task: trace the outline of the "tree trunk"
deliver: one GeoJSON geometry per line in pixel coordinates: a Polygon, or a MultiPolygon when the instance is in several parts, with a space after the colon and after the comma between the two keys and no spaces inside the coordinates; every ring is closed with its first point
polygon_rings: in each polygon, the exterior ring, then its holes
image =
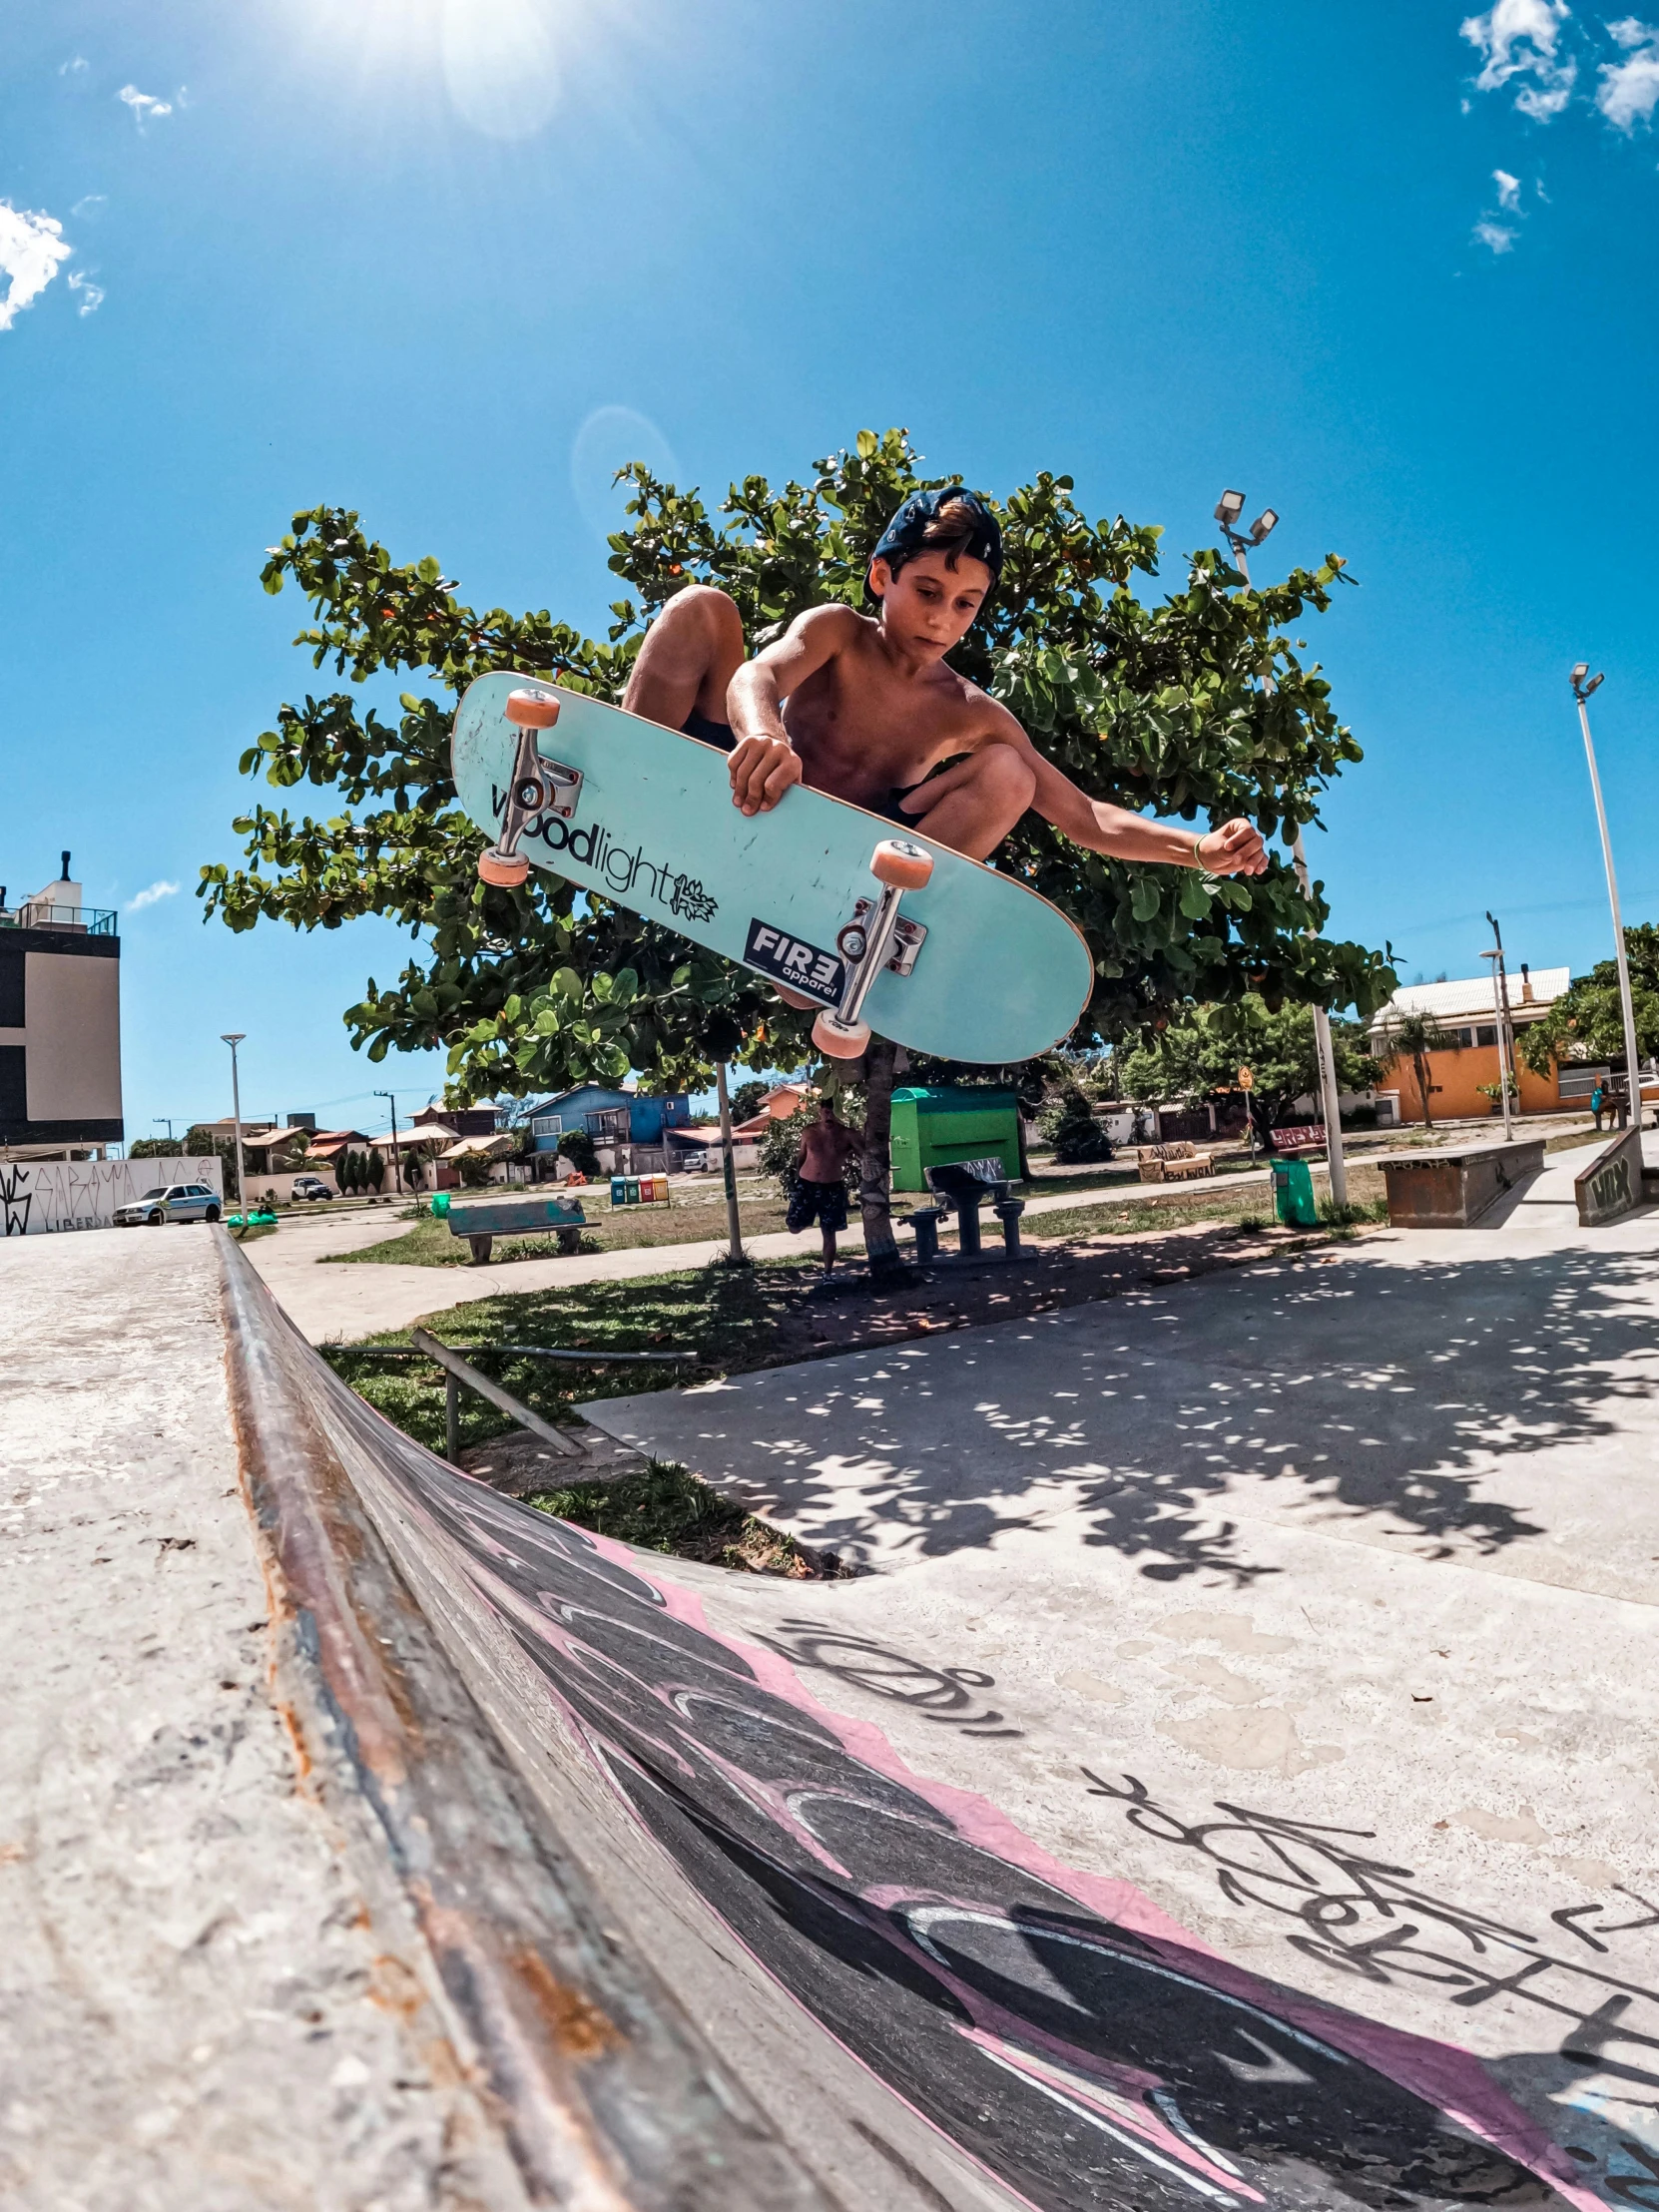
{"type": "Polygon", "coordinates": [[[1413,1057],[1413,1069],[1418,1083],[1420,1100],[1423,1106],[1425,1129],[1431,1132],[1433,1127],[1430,1098],[1429,1071],[1426,1056],[1413,1057]]]}
{"type": "Polygon", "coordinates": [[[896,1047],[889,1041],[872,1035],[864,1057],[865,1118],[860,1187],[860,1209],[871,1282],[878,1287],[897,1278],[903,1271],[892,1227],[890,1201],[890,1117],[896,1047]]]}

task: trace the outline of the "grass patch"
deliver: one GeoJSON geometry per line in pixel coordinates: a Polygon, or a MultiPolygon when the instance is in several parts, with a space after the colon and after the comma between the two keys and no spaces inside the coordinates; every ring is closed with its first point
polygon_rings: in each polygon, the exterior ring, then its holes
{"type": "MultiPolygon", "coordinates": [[[[683,1196],[676,1192],[672,1206],[610,1208],[608,1199],[595,1198],[592,1188],[578,1192],[588,1221],[580,1249],[587,1252],[664,1247],[727,1239],[727,1220],[723,1188],[717,1183],[712,1191],[683,1196]]],[[[323,1255],[320,1264],[412,1265],[439,1268],[471,1266],[468,1240],[450,1233],[447,1223],[422,1209],[399,1216],[414,1223],[404,1234],[351,1252],[323,1255]]],[[[785,1230],[787,1206],[781,1195],[758,1190],[751,1196],[740,1195],[740,1226],[745,1238],[785,1230]]],[[[558,1256],[556,1236],[548,1235],[496,1237],[491,1264],[558,1256]]]]}
{"type": "MultiPolygon", "coordinates": [[[[1154,1233],[1175,1228],[1219,1224],[1255,1231],[1273,1225],[1271,1204],[1265,1206],[1260,1187],[1234,1193],[1216,1190],[1189,1198],[1069,1209],[1029,1218],[1021,1225],[1033,1238],[1047,1240],[1154,1233]]],[[[1386,1210],[1381,1169],[1367,1166],[1350,1171],[1351,1201],[1338,1219],[1327,1198],[1322,1204],[1322,1216],[1335,1232],[1352,1234],[1356,1226],[1385,1219],[1386,1210]]]]}
{"type": "MultiPolygon", "coordinates": [[[[778,1319],[798,1300],[803,1275],[815,1260],[774,1262],[753,1270],[717,1266],[613,1283],[588,1283],[497,1295],[427,1317],[422,1325],[442,1342],[463,1346],[512,1342],[591,1351],[690,1350],[693,1360],[673,1367],[578,1367],[494,1354],[478,1363],[511,1393],[552,1421],[570,1421],[574,1401],[696,1382],[763,1364],[775,1344],[778,1319]]],[[[441,1372],[422,1361],[378,1362],[366,1356],[377,1346],[408,1344],[408,1332],[398,1330],[355,1345],[322,1347],[323,1355],[346,1382],[398,1427],[441,1454],[444,1447],[444,1389],[441,1372]]],[[[460,1392],[461,1445],[480,1444],[510,1428],[511,1420],[468,1389],[460,1392]]]]}
{"type": "Polygon", "coordinates": [[[802,1578],[815,1574],[814,1562],[791,1537],[761,1521],[682,1468],[652,1461],[647,1469],[609,1481],[580,1483],[530,1495],[526,1501],[536,1508],[601,1535],[661,1553],[741,1570],[802,1578]]]}

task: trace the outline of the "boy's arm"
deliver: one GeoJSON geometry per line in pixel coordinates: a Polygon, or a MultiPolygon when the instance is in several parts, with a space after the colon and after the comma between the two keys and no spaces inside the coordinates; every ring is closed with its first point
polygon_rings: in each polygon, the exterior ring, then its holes
{"type": "Polygon", "coordinates": [[[1200,868],[1216,875],[1261,874],[1269,860],[1263,838],[1253,824],[1241,817],[1203,834],[1190,827],[1153,820],[1129,810],[1091,799],[1039,753],[1013,716],[993,701],[1001,720],[994,733],[996,741],[1014,743],[1036,778],[1031,806],[1078,845],[1125,859],[1200,868]]]}
{"type": "Polygon", "coordinates": [[[802,763],[792,747],[782,716],[782,704],[800,685],[830,662],[855,634],[861,619],[851,608],[833,605],[808,611],[794,622],[784,637],[739,668],[728,689],[727,712],[737,742],[729,763],[734,802],[747,817],[771,809],[803,775],[802,763]]]}

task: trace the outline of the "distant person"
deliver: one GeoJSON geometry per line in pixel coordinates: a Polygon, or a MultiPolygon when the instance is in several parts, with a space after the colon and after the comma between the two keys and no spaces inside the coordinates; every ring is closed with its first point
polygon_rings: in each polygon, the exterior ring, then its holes
{"type": "Polygon", "coordinates": [[[1596,1132],[1600,1134],[1605,1101],[1605,1093],[1599,1081],[1593,1087],[1590,1097],[1590,1105],[1596,1132]]]}
{"type": "Polygon", "coordinates": [[[845,1166],[862,1151],[862,1132],[838,1121],[832,1098],[822,1098],[816,1118],[803,1135],[795,1167],[796,1180],[787,1215],[787,1227],[792,1234],[799,1234],[817,1222],[822,1232],[823,1282],[832,1281],[836,1258],[836,1236],[847,1228],[845,1166]]]}

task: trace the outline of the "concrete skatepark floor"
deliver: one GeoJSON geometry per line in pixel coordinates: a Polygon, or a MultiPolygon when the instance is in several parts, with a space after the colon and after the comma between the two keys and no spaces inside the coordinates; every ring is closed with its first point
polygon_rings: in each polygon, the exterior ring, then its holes
{"type": "MultiPolygon", "coordinates": [[[[352,1401],[245,1291],[229,1360],[276,1378],[280,1436],[316,1423],[370,1521],[327,1570],[351,1581],[382,1539],[418,1609],[386,1641],[429,1630],[475,1699],[480,1727],[561,1839],[554,1860],[679,2005],[657,2078],[691,2031],[747,2119],[718,2186],[675,2168],[684,2205],[1086,2206],[1659,2203],[1659,2006],[1654,1454],[1659,1229],[1650,1215],[1581,1235],[1562,1210],[1557,1172],[1487,1229],[1378,1241],[982,1327],[592,1408],[595,1417],[867,1562],[853,1579],[811,1585],[732,1576],[601,1546],[446,1472],[352,1401]]],[[[12,1420],[16,1667],[43,1685],[9,1751],[10,1803],[56,1805],[104,1679],[126,1679],[138,1605],[151,1607],[148,1707],[111,1711],[112,1745],[188,1726],[258,1580],[213,1398],[211,1233],[158,1241],[95,1235],[0,1248],[12,1420]],[[65,1607],[112,1531],[145,1535],[156,1398],[126,1386],[162,1302],[198,1317],[191,1382],[168,1417],[197,1419],[195,1462],[100,1613],[65,1607]],[[21,1330],[51,1282],[60,1309],[86,1307],[55,1346],[21,1330]],[[159,1536],[211,1534],[221,1629],[194,1559],[159,1536]],[[62,1433],[72,1377],[88,1438],[62,1433]]],[[[86,2189],[88,2206],[275,2203],[241,2182],[205,2193],[188,2150],[249,2100],[248,2169],[266,2148],[251,2078],[287,2062],[233,1985],[212,2092],[182,2036],[104,2127],[106,2175],[143,2153],[148,2192],[86,2189]]],[[[98,2018],[62,2007],[92,1954],[93,1924],[44,1878],[34,1811],[0,1857],[29,1930],[5,1985],[15,2051],[45,2004],[100,2080],[146,2010],[119,1997],[136,1934],[104,1931],[116,1993],[98,2018]]],[[[396,1897],[365,1905],[474,2078],[503,2082],[483,2015],[434,1984],[396,1897]]],[[[617,2089],[644,2025],[582,2063],[630,2204],[671,2201],[617,2089]]],[[[74,2130],[47,2077],[7,2142],[9,2186],[28,2209],[67,2202],[53,2130],[74,2130]]],[[[323,1864],[365,1896],[363,1842],[320,1754],[323,1864]]],[[[278,1687],[312,1665],[351,1701],[334,1644],[296,1642],[277,1607],[278,1687]]],[[[412,2176],[442,2116],[429,2064],[398,2121],[412,2176]]],[[[87,1764],[78,1819],[105,1820],[135,1788],[116,1757],[87,1764]]],[[[258,1918],[256,1867],[224,1846],[220,1912],[258,1918]]],[[[291,1947],[338,1916],[284,1875],[291,1947]]],[[[223,1820],[226,1766],[196,1761],[196,1824],[223,1820]]],[[[338,2203],[413,2203],[370,2172],[384,2127],[338,2203]]],[[[375,2074],[380,2047],[330,2013],[335,2049],[375,2074]]],[[[276,1711],[245,1665],[239,1707],[257,1739],[276,1711]]],[[[450,2119],[488,2161],[489,2109],[462,2101],[450,2119]]],[[[510,2204],[517,2181],[477,2166],[472,2202],[510,2204]]],[[[276,1765],[270,1804],[243,1790],[248,1836],[286,1804],[276,1765]]],[[[58,1816],[58,1859],[80,1887],[87,1848],[58,1816]]],[[[453,1723],[401,1755],[414,1769],[456,1742],[453,1723]]],[[[189,1856],[155,1866],[162,1896],[195,1879],[189,1856]]],[[[590,2002],[634,2019],[600,1978],[590,2002]]]]}

